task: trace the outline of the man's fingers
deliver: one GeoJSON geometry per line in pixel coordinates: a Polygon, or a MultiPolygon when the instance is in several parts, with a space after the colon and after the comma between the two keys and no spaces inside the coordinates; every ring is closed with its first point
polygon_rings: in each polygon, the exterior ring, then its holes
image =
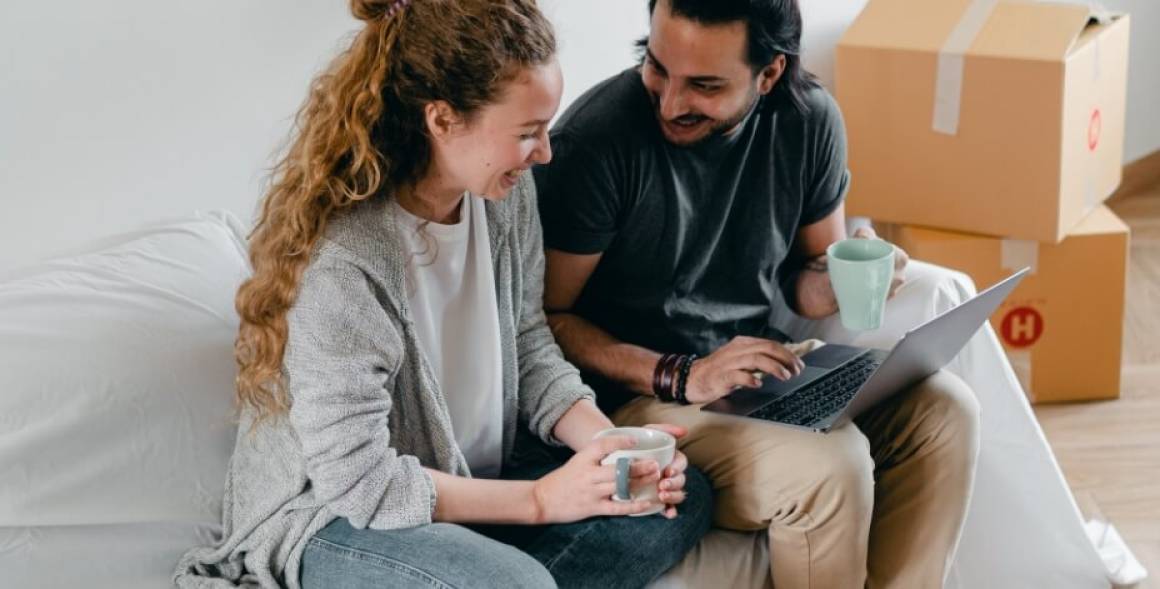
{"type": "Polygon", "coordinates": [[[783,349],[775,352],[764,350],[755,350],[749,354],[731,358],[723,368],[736,370],[759,371],[776,376],[783,376],[787,378],[797,375],[803,367],[798,358],[791,351],[783,349]]]}
{"type": "Polygon", "coordinates": [[[772,358],[788,368],[795,368],[799,371],[804,365],[800,358],[784,345],[770,340],[765,340],[758,346],[757,351],[762,354],[772,358]]]}
{"type": "Polygon", "coordinates": [[[902,249],[895,245],[895,253],[894,264],[896,270],[900,270],[906,267],[910,259],[909,255],[902,249]]]}
{"type": "Polygon", "coordinates": [[[758,388],[761,384],[761,380],[748,370],[730,370],[724,377],[725,383],[730,391],[740,388],[758,388]]]}
{"type": "Polygon", "coordinates": [[[779,357],[777,358],[761,353],[756,352],[736,359],[730,363],[729,368],[736,370],[743,370],[751,373],[757,371],[774,376],[782,380],[791,378],[800,372],[796,358],[792,362],[779,357]]]}

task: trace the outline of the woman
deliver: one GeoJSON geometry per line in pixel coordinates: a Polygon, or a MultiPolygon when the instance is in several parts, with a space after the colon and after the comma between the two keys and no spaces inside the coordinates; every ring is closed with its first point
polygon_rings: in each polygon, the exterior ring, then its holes
{"type": "MultiPolygon", "coordinates": [[[[680,454],[663,473],[653,461],[632,464],[634,484],[659,484],[665,517],[620,518],[650,509],[649,503],[612,501],[614,473],[599,460],[632,442],[620,436],[593,441],[593,434],[611,426],[552,339],[542,311],[542,239],[528,167],[551,159],[546,128],[559,103],[561,82],[552,29],[531,0],[353,0],[352,12],[367,25],[313,86],[294,141],[276,170],[250,243],[254,275],[239,289],[238,386],[241,425],[226,487],[223,540],[215,546],[195,548],[182,558],[174,577],[179,586],[285,585],[290,587],[427,586],[642,586],[678,561],[707,529],[712,511],[709,484],[680,454]],[[575,450],[564,463],[544,443],[575,450]]],[[[678,427],[656,427],[683,436],[678,427]]]]}

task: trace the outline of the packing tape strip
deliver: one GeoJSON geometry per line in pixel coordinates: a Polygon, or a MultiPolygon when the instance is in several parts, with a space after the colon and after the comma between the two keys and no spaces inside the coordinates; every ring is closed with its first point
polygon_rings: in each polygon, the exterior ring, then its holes
{"type": "Polygon", "coordinates": [[[1012,349],[1007,351],[1007,356],[1012,368],[1015,373],[1017,379],[1023,388],[1025,394],[1031,402],[1037,401],[1032,386],[1033,385],[1032,378],[1032,355],[1030,349],[1012,349]]]}
{"type": "Polygon", "coordinates": [[[1038,253],[1038,243],[1034,241],[1010,239],[1003,239],[1001,243],[1001,265],[1004,270],[1016,271],[1026,267],[1030,267],[1030,274],[1034,275],[1037,269],[1038,253]]]}
{"type": "MultiPolygon", "coordinates": [[[[976,37],[986,23],[999,0],[973,0],[966,9],[940,50],[937,65],[932,126],[934,131],[950,135],[957,135],[960,114],[965,54],[976,37]]],[[[1111,13],[1097,2],[1087,2],[1094,19],[1103,24],[1111,21],[1111,13]]],[[[1097,39],[1096,45],[1093,78],[1099,79],[1099,48],[1097,39]]]]}
{"type": "Polygon", "coordinates": [[[985,24],[998,0],[973,0],[968,6],[940,50],[938,57],[932,127],[934,131],[950,135],[956,135],[959,121],[965,53],[985,24]]]}

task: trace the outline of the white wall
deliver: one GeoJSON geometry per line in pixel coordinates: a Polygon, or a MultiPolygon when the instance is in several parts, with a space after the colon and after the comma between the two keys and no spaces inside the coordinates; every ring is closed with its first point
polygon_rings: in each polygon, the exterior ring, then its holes
{"type": "MultiPolygon", "coordinates": [[[[0,2],[0,272],[99,236],[196,209],[227,208],[247,221],[252,215],[271,156],[287,133],[290,118],[305,95],[308,81],[340,47],[343,36],[356,27],[344,0],[201,0],[197,2],[134,0],[103,2],[67,1],[63,2],[0,2]]],[[[540,0],[557,26],[565,75],[565,105],[592,84],[634,62],[632,42],[647,31],[645,0],[540,0]]],[[[1150,111],[1160,103],[1160,5],[1155,0],[1105,0],[1108,7],[1133,12],[1133,25],[1126,161],[1160,149],[1160,117],[1150,111]]],[[[804,0],[806,66],[832,84],[832,47],[866,0],[804,0]]]]}
{"type": "MultiPolygon", "coordinates": [[[[1160,0],[1100,0],[1109,10],[1130,13],[1132,21],[1130,45],[1128,89],[1124,162],[1129,163],[1160,149],[1160,90],[1160,0]]],[[[1086,4],[1085,0],[1068,0],[1086,4]]]]}
{"type": "Polygon", "coordinates": [[[144,0],[40,2],[4,0],[0,10],[0,270],[98,236],[198,209],[225,208],[249,219],[270,154],[282,139],[313,72],[322,67],[345,31],[354,27],[342,1],[206,0],[187,2],[144,0]]]}

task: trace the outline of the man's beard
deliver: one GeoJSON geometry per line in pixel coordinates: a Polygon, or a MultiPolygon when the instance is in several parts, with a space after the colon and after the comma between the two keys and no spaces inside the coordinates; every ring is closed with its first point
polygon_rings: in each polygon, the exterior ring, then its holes
{"type": "MultiPolygon", "coordinates": [[[[704,136],[685,142],[677,142],[665,137],[669,142],[682,147],[693,147],[707,142],[715,138],[726,135],[733,130],[745,120],[755,107],[761,96],[753,85],[749,91],[749,98],[746,106],[728,118],[713,122],[704,136]]],[[[686,113],[669,122],[699,122],[703,120],[713,120],[708,117],[695,113],[686,113]]],[[[656,115],[660,120],[659,96],[653,94],[652,101],[656,115]]]]}

